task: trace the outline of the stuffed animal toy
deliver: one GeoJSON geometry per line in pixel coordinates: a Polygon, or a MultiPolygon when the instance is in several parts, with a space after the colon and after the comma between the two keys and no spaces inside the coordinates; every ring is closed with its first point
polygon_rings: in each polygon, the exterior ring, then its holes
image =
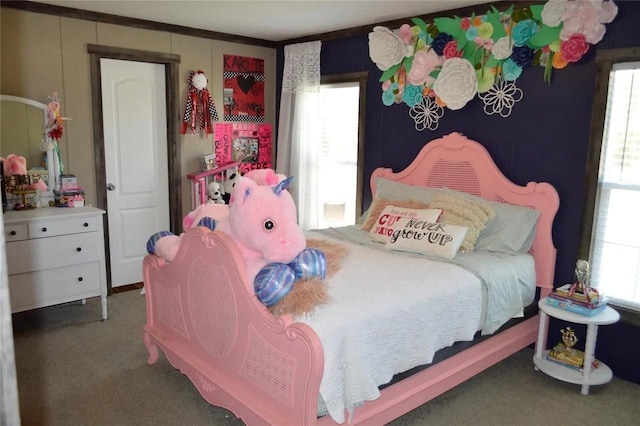
{"type": "Polygon", "coordinates": [[[22,175],[27,174],[27,170],[26,161],[25,157],[13,154],[9,154],[6,159],[0,157],[0,159],[3,163],[5,176],[12,175],[22,175]]]}
{"type": "MultiPolygon", "coordinates": [[[[293,199],[286,189],[290,185],[292,178],[285,179],[273,186],[262,185],[248,177],[239,177],[232,193],[229,205],[207,203],[200,206],[188,215],[183,222],[185,230],[196,224],[231,236],[237,245],[244,260],[248,278],[253,282],[256,295],[260,301],[268,307],[276,303],[291,291],[296,281],[315,277],[324,279],[326,272],[326,259],[323,252],[317,249],[307,249],[304,235],[297,223],[297,213],[293,199]]],[[[165,231],[152,235],[147,244],[147,252],[158,255],[170,262],[175,257],[181,238],[165,231]]]]}
{"type": "Polygon", "coordinates": [[[226,204],[224,198],[224,193],[225,195],[224,188],[221,182],[213,181],[207,185],[208,201],[218,204],[226,204]]]}
{"type": "Polygon", "coordinates": [[[227,171],[226,177],[223,182],[224,193],[223,197],[226,203],[229,204],[231,193],[238,179],[241,175],[238,170],[232,171],[232,170],[227,171]]]}
{"type": "MultiPolygon", "coordinates": [[[[2,161],[3,167],[3,171],[5,176],[17,175],[24,175],[28,174],[28,171],[25,157],[13,154],[9,154],[6,159],[0,156],[0,161],[2,161]]],[[[34,183],[29,186],[30,189],[36,189],[42,192],[47,191],[47,187],[43,180],[39,179],[34,183]]],[[[8,187],[7,190],[9,191],[12,189],[8,187]]]]}

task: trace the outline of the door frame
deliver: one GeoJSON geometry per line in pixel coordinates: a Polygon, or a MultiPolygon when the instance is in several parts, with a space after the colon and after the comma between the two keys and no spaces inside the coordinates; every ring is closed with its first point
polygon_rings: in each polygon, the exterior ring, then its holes
{"type": "MultiPolygon", "coordinates": [[[[179,73],[180,55],[172,54],[115,47],[88,44],[87,49],[90,59],[93,131],[96,185],[96,199],[97,207],[106,211],[108,207],[107,203],[106,176],[101,77],[101,66],[100,62],[101,58],[153,63],[164,65],[165,69],[167,144],[168,185],[170,230],[177,234],[181,228],[182,212],[181,163],[179,144],[179,108],[177,102],[179,86],[179,73]]],[[[112,293],[112,287],[110,261],[108,216],[103,214],[108,295],[112,293]]]]}

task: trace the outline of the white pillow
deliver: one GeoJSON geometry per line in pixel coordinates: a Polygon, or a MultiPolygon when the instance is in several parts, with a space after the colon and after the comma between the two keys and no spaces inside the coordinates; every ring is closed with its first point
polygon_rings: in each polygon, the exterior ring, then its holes
{"type": "Polygon", "coordinates": [[[468,230],[468,227],[447,224],[443,223],[429,223],[421,222],[408,218],[403,218],[398,221],[397,229],[385,245],[385,248],[398,251],[404,251],[429,255],[444,257],[449,259],[453,259],[458,251],[464,240],[468,230]]]}
{"type": "Polygon", "coordinates": [[[371,238],[380,242],[386,243],[396,230],[402,229],[403,225],[399,228],[399,220],[403,218],[412,219],[418,222],[436,222],[442,213],[442,209],[416,209],[387,205],[382,211],[369,231],[371,238]]]}

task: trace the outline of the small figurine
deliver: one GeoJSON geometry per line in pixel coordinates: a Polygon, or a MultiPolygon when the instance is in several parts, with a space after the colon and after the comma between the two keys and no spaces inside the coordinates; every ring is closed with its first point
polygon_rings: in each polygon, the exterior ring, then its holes
{"type": "Polygon", "coordinates": [[[584,295],[586,302],[590,304],[598,300],[599,296],[597,290],[591,287],[587,284],[590,274],[588,261],[583,259],[577,259],[576,266],[574,271],[576,278],[576,280],[570,288],[569,293],[570,297],[576,293],[584,295]],[[595,295],[595,300],[592,299],[592,295],[595,295]]]}
{"type": "Polygon", "coordinates": [[[573,329],[569,327],[564,328],[566,329],[561,330],[562,338],[562,340],[567,349],[571,349],[578,341],[578,339],[573,329]]]}

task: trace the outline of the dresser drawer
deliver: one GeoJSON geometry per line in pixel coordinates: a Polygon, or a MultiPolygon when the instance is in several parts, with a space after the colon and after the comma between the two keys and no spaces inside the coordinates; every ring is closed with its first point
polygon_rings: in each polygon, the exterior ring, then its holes
{"type": "Polygon", "coordinates": [[[100,265],[97,261],[84,264],[13,275],[9,277],[9,288],[12,312],[17,312],[36,308],[100,295],[101,282],[100,277],[100,265]]]}
{"type": "Polygon", "coordinates": [[[27,224],[18,224],[14,225],[5,225],[5,241],[7,242],[24,240],[29,238],[29,232],[27,224]]]}
{"type": "Polygon", "coordinates": [[[6,244],[6,254],[8,271],[9,275],[84,263],[99,260],[104,249],[99,243],[100,239],[97,232],[81,234],[12,242],[6,244]]]}
{"type": "Polygon", "coordinates": [[[61,235],[74,234],[95,231],[97,230],[97,218],[95,217],[72,218],[62,220],[33,222],[28,225],[30,238],[41,238],[61,235]]]}

